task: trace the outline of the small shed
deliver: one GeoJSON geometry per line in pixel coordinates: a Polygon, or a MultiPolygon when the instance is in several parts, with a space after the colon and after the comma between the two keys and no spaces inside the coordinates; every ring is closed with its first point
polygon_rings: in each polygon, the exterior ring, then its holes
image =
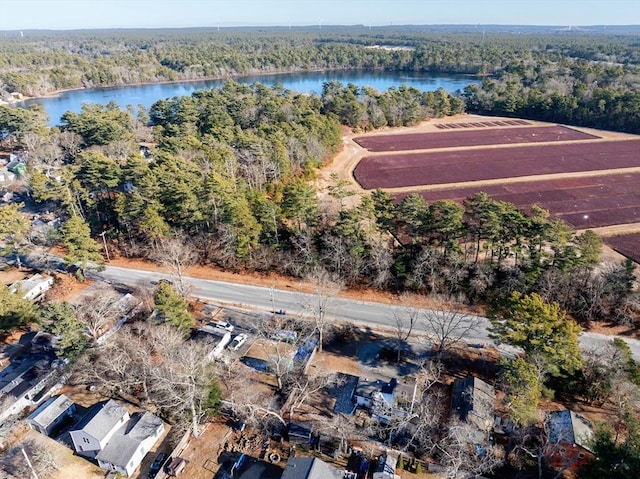
{"type": "Polygon", "coordinates": [[[52,397],[37,408],[32,414],[28,416],[27,421],[31,428],[47,436],[66,419],[72,417],[76,410],[76,404],[63,394],[61,395],[52,397]]]}
{"type": "Polygon", "coordinates": [[[301,423],[291,422],[288,427],[289,443],[294,444],[307,445],[311,443],[312,431],[312,426],[301,423]]]}

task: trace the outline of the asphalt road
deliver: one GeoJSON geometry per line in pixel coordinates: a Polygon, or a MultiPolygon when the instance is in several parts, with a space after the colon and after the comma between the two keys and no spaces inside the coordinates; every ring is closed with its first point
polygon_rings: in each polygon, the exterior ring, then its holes
{"type": "MultiPolygon", "coordinates": [[[[283,310],[288,314],[305,315],[308,311],[305,306],[317,301],[314,295],[285,290],[193,278],[185,278],[185,282],[190,288],[191,294],[207,302],[269,312],[283,310]]],[[[328,302],[325,316],[335,322],[349,322],[374,329],[395,330],[394,312],[401,310],[397,306],[386,304],[353,300],[335,297],[328,302]]],[[[90,274],[94,277],[116,284],[131,286],[138,284],[149,284],[162,278],[172,279],[159,273],[111,266],[107,266],[103,272],[90,274]]],[[[490,323],[486,318],[473,317],[478,320],[479,326],[474,332],[466,337],[465,341],[473,344],[484,343],[489,346],[495,346],[505,354],[511,355],[517,350],[505,345],[497,345],[488,337],[487,328],[490,323]]],[[[602,348],[611,340],[611,336],[594,333],[584,333],[579,337],[582,349],[595,349],[602,348]]],[[[640,341],[627,338],[623,338],[631,348],[634,358],[640,362],[640,341]]],[[[422,312],[427,315],[432,314],[430,309],[422,312]]]]}

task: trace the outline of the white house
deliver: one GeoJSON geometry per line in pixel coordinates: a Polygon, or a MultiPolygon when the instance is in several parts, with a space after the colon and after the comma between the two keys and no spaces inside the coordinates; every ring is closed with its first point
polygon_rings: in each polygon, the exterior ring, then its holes
{"type": "Polygon", "coordinates": [[[54,282],[54,278],[47,275],[42,275],[38,273],[29,278],[13,283],[10,287],[10,291],[15,294],[20,291],[24,299],[33,300],[37,300],[43,297],[44,293],[52,287],[54,282]]]}
{"type": "Polygon", "coordinates": [[[76,410],[76,404],[64,395],[60,395],[52,397],[37,408],[32,414],[28,416],[27,421],[31,428],[38,431],[43,434],[48,436],[59,425],[67,418],[72,417],[76,410]]]}
{"type": "Polygon", "coordinates": [[[133,417],[130,421],[115,432],[106,445],[96,456],[99,465],[104,469],[126,475],[128,478],[132,475],[147,454],[164,431],[164,426],[162,420],[148,411],[133,417]]]}
{"type": "Polygon", "coordinates": [[[70,432],[76,453],[91,458],[95,458],[100,451],[105,447],[111,438],[130,418],[128,411],[113,400],[108,401],[96,404],[85,416],[75,429],[70,432]]]}
{"type": "Polygon", "coordinates": [[[112,400],[95,404],[75,429],[70,434],[77,454],[96,459],[100,467],[129,477],[138,467],[146,455],[164,431],[164,426],[162,420],[149,412],[137,413],[131,418],[127,409],[112,400]]]}

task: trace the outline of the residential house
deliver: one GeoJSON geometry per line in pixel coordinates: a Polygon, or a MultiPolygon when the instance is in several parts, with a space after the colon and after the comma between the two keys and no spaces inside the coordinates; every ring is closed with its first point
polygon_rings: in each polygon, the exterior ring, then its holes
{"type": "Polygon", "coordinates": [[[398,458],[387,453],[382,455],[378,458],[378,462],[375,470],[373,475],[373,479],[393,479],[396,477],[395,472],[398,458]]]}
{"type": "Polygon", "coordinates": [[[343,472],[337,469],[323,461],[314,457],[290,457],[286,465],[283,473],[280,479],[343,479],[343,472]]]}
{"type": "Polygon", "coordinates": [[[164,427],[161,419],[149,412],[137,413],[131,417],[128,410],[113,400],[109,400],[94,405],[70,434],[76,452],[83,456],[96,459],[100,467],[129,477],[137,469],[144,457],[163,433],[164,427]]]}
{"type": "Polygon", "coordinates": [[[31,428],[43,434],[48,436],[61,424],[67,419],[72,417],[76,410],[76,404],[64,395],[60,395],[52,397],[38,407],[32,414],[28,416],[27,421],[31,428]]]}
{"type": "Polygon", "coordinates": [[[494,423],[494,413],[495,391],[493,387],[480,379],[472,376],[455,380],[453,384],[451,412],[453,416],[457,416],[462,421],[473,425],[479,430],[485,433],[491,430],[494,423]]]}
{"type": "Polygon", "coordinates": [[[56,358],[51,345],[51,336],[44,333],[33,333],[28,335],[28,339],[15,347],[15,354],[8,357],[9,361],[4,360],[8,365],[0,371],[0,423],[12,415],[18,414],[29,406],[33,406],[39,402],[39,398],[59,380],[64,374],[65,363],[56,358]]]}
{"type": "Polygon", "coordinates": [[[545,422],[546,441],[545,456],[551,467],[558,469],[566,468],[575,471],[594,456],[589,447],[589,441],[593,435],[592,425],[586,418],[570,410],[547,412],[545,422]]]}
{"type": "Polygon", "coordinates": [[[412,397],[413,387],[412,385],[398,383],[397,379],[393,378],[389,380],[379,379],[371,380],[358,378],[358,382],[353,395],[356,405],[368,409],[373,417],[379,421],[385,423],[389,422],[393,418],[401,418],[406,417],[408,413],[404,408],[401,403],[408,403],[412,397]]]}
{"type": "Polygon", "coordinates": [[[13,283],[10,287],[10,291],[15,294],[20,291],[24,299],[33,300],[38,300],[43,298],[45,292],[46,292],[53,286],[54,278],[47,275],[42,275],[38,273],[29,278],[13,283]]]}
{"type": "Polygon", "coordinates": [[[91,458],[95,458],[102,449],[104,449],[110,439],[130,418],[129,412],[123,407],[113,400],[108,400],[94,405],[70,434],[74,445],[75,451],[79,454],[91,458]]]}
{"type": "Polygon", "coordinates": [[[163,433],[164,427],[162,420],[158,417],[148,412],[136,414],[130,421],[115,432],[106,445],[96,456],[99,465],[104,469],[122,474],[130,477],[138,467],[143,459],[163,433]]]}

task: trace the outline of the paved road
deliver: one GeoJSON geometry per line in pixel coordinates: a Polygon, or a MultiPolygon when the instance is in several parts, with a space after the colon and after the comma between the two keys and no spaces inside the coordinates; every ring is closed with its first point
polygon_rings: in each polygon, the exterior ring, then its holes
{"type": "MultiPolygon", "coordinates": [[[[232,283],[191,278],[186,278],[185,282],[191,289],[193,295],[205,301],[265,311],[276,311],[283,310],[290,314],[305,314],[305,305],[313,303],[315,296],[298,292],[232,283]]],[[[340,298],[331,299],[327,308],[326,317],[332,320],[352,323],[377,329],[394,329],[393,313],[400,309],[396,306],[379,303],[359,301],[340,298]]],[[[108,266],[103,272],[89,274],[107,281],[132,286],[142,283],[143,284],[169,277],[155,272],[108,266]]],[[[580,338],[581,346],[585,349],[596,349],[604,346],[612,337],[594,333],[584,333],[580,338]]],[[[490,346],[497,346],[488,336],[486,328],[490,323],[486,318],[476,317],[481,325],[466,341],[470,343],[485,343],[490,346]]],[[[627,338],[622,338],[630,345],[635,359],[640,362],[640,341],[627,338]]],[[[513,354],[514,348],[501,344],[498,348],[505,354],[513,354]]],[[[428,315],[430,310],[423,310],[428,315]]]]}

